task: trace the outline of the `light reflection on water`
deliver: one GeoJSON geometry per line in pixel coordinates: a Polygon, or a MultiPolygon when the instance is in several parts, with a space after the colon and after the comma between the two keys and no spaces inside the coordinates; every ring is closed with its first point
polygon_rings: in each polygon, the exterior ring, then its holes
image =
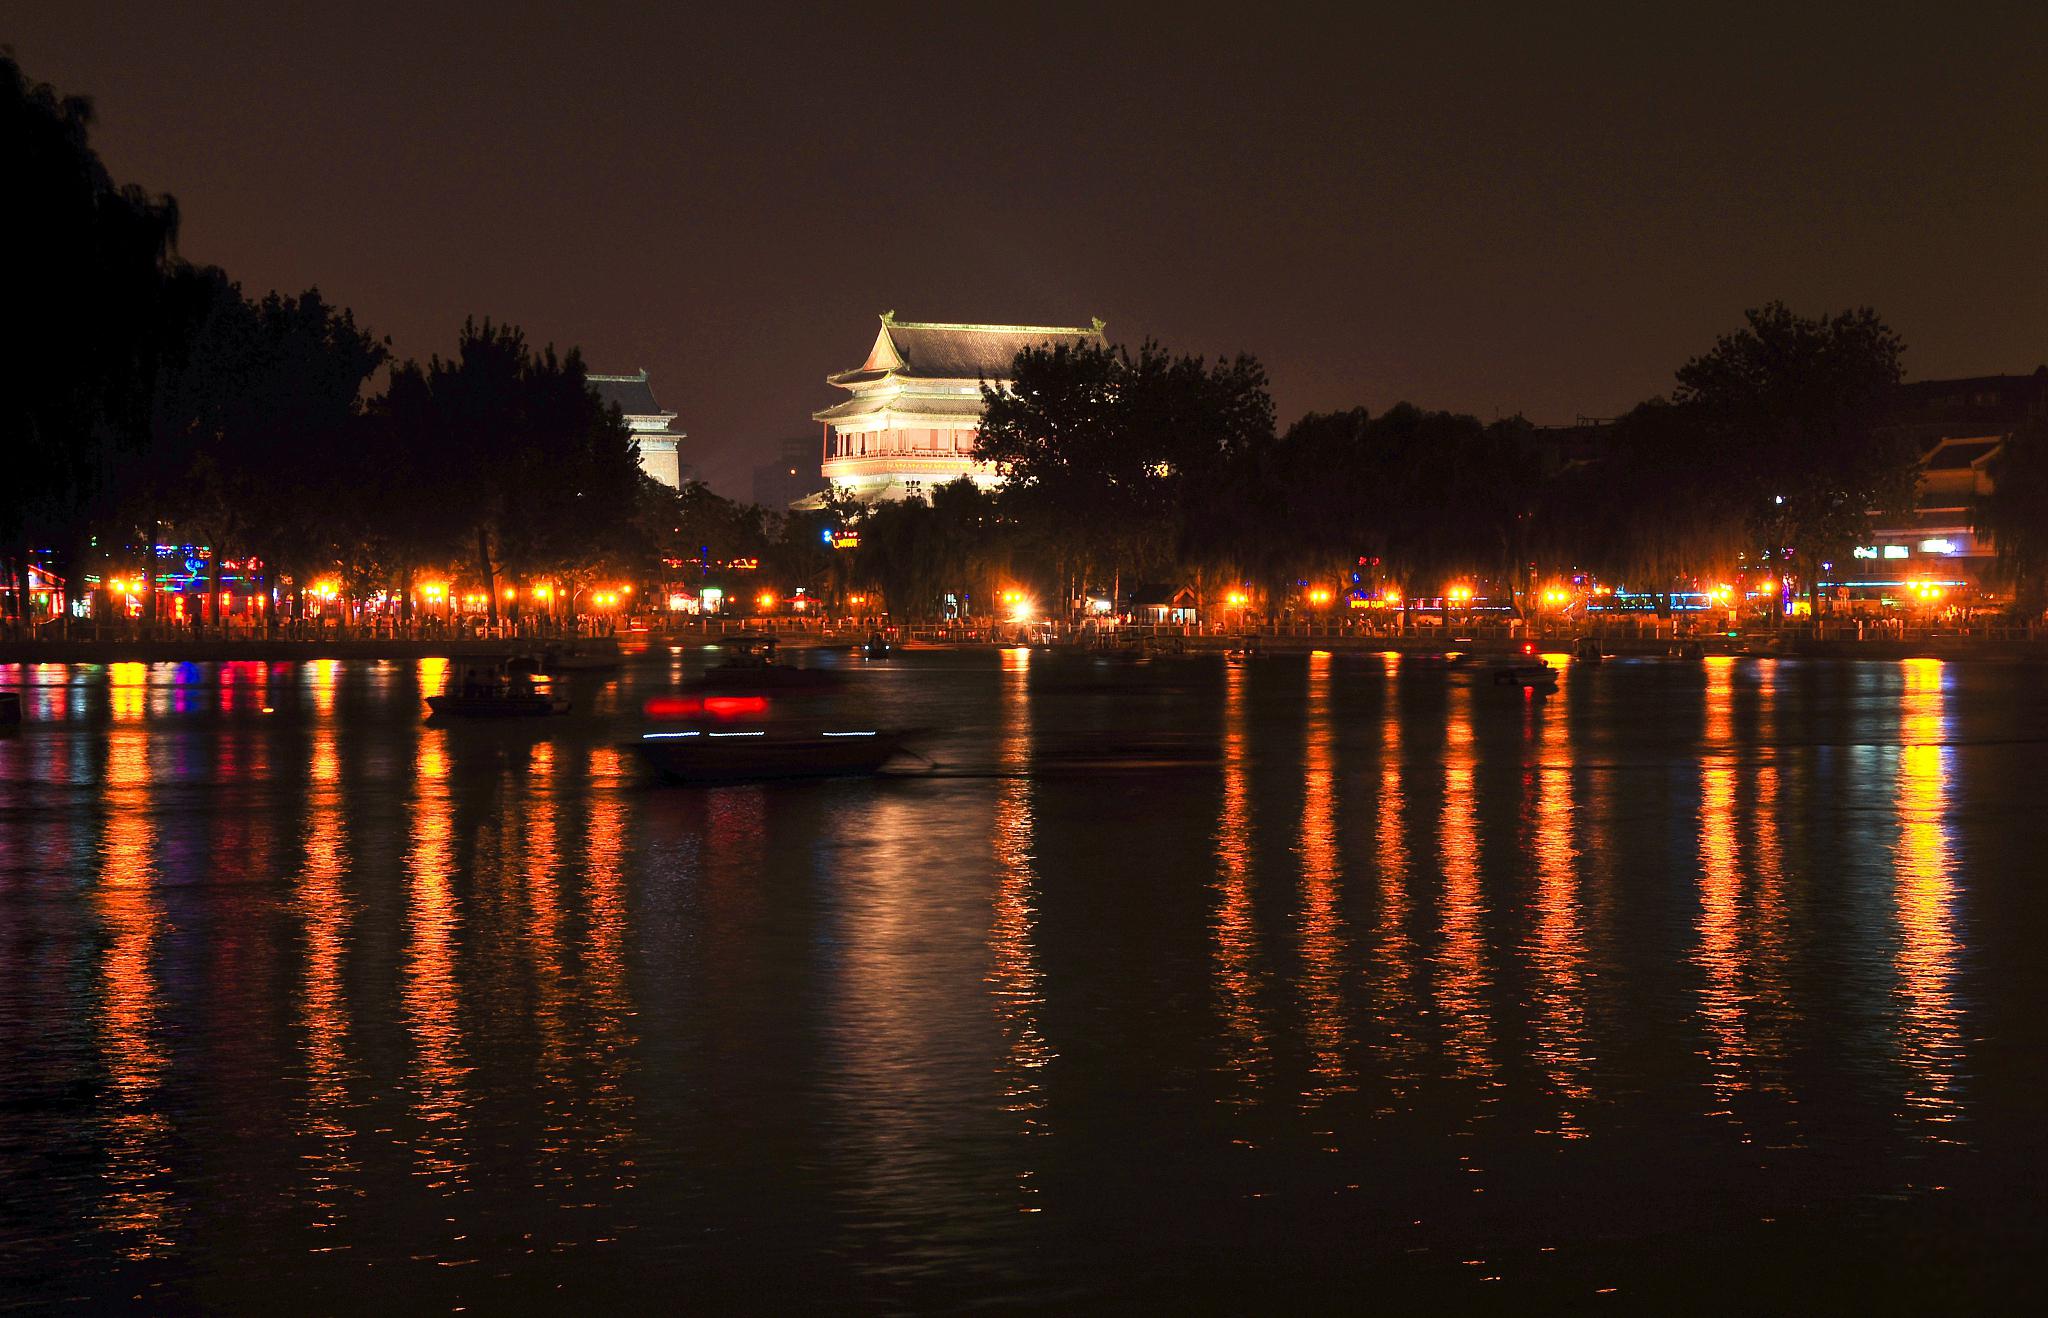
{"type": "Polygon", "coordinates": [[[1954,930],[1954,900],[1948,792],[1953,755],[1946,741],[1944,665],[1932,659],[1906,661],[1899,736],[1897,878],[1898,990],[1902,1003],[1897,1029],[1900,1057],[1908,1076],[1904,1099],[1909,1112],[1939,1129],[1950,1128],[1963,1115],[1957,1080],[1964,1061],[1960,1011],[1951,986],[1960,945],[1954,930]]]}
{"type": "Polygon", "coordinates": [[[1237,1081],[1223,1098],[1236,1103],[1250,1102],[1262,1088],[1269,1061],[1259,1001],[1259,938],[1252,907],[1251,878],[1256,858],[1251,804],[1247,696],[1248,669],[1234,662],[1226,667],[1222,744],[1222,799],[1213,834],[1216,862],[1213,946],[1216,985],[1226,1032],[1225,1047],[1226,1065],[1237,1081]]]}
{"type": "MultiPolygon", "coordinates": [[[[1029,692],[1030,649],[1020,648],[1003,651],[1001,713],[997,762],[1003,776],[994,810],[991,842],[997,876],[989,941],[991,964],[987,978],[1000,1028],[1006,1041],[1004,1111],[1017,1115],[1020,1133],[1028,1137],[1051,1136],[1043,1071],[1058,1056],[1044,1036],[1038,1017],[1043,1007],[1042,978],[1036,957],[1036,876],[1034,871],[1031,769],[1033,746],[1029,692]]],[[[1037,1212],[1035,1170],[1028,1146],[1017,1176],[1021,1211],[1037,1212]]]]}
{"type": "Polygon", "coordinates": [[[106,1149],[97,1219],[115,1238],[114,1248],[131,1260],[167,1255],[175,1245],[174,1231],[184,1212],[168,1161],[172,1129],[160,1096],[169,1061],[162,1017],[165,1008],[156,970],[163,921],[157,907],[157,839],[152,809],[148,735],[135,722],[140,716],[140,665],[122,665],[114,680],[116,729],[108,734],[104,789],[107,807],[94,900],[107,940],[99,958],[101,1047],[109,1090],[101,1113],[106,1149]]]}
{"type": "Polygon", "coordinates": [[[399,993],[402,1016],[412,1042],[413,1056],[408,1082],[414,1121],[415,1173],[432,1193],[447,1196],[462,1192],[469,1169],[465,1135],[471,1108],[464,1085],[471,1069],[465,1055],[461,1018],[462,986],[455,957],[462,915],[456,891],[457,871],[446,730],[433,729],[422,734],[415,767],[410,848],[406,862],[408,884],[407,941],[399,993]]]}
{"type": "Polygon", "coordinates": [[[1444,1029],[1443,1045],[1461,1079],[1480,1080],[1493,1072],[1493,1025],[1485,960],[1484,929],[1487,907],[1480,881],[1480,851],[1473,718],[1474,686],[1460,683],[1451,687],[1443,751],[1443,799],[1437,849],[1442,881],[1439,899],[1439,942],[1434,956],[1436,1009],[1444,1029]]]}
{"type": "MultiPolygon", "coordinates": [[[[1388,1096],[1383,1114],[1403,1105],[1418,1078],[1417,1071],[1425,1044],[1417,1021],[1415,946],[1408,928],[1414,909],[1410,894],[1411,875],[1407,836],[1404,747],[1398,703],[1386,698],[1377,725],[1377,773],[1369,776],[1377,790],[1374,862],[1378,874],[1377,907],[1371,938],[1373,954],[1365,981],[1368,1006],[1376,1030],[1378,1066],[1388,1096]]],[[[1398,678],[1398,657],[1389,655],[1384,658],[1383,681],[1390,686],[1398,678]]]]}
{"type": "Polygon", "coordinates": [[[1349,1036],[1342,993],[1344,933],[1338,910],[1339,867],[1336,811],[1337,781],[1330,704],[1332,654],[1318,650],[1310,655],[1306,706],[1307,726],[1299,851],[1301,871],[1300,913],[1297,940],[1302,963],[1299,990],[1302,999],[1305,1041],[1311,1056],[1311,1083],[1301,1096],[1310,1108],[1350,1088],[1346,1054],[1349,1036]]]}
{"type": "Polygon", "coordinates": [[[335,1227],[343,1214],[354,1211],[351,1176],[357,1169],[355,1146],[359,1134],[350,1111],[347,996],[344,977],[353,904],[348,888],[348,831],[335,724],[331,721],[334,665],[312,667],[315,692],[321,692],[308,769],[307,822],[296,895],[304,943],[299,1019],[306,1091],[301,1126],[309,1147],[305,1155],[312,1229],[327,1231],[335,1227]]]}
{"type": "Polygon", "coordinates": [[[1700,866],[1700,907],[1696,959],[1702,971],[1701,1012],[1709,1038],[1708,1059],[1715,1110],[1726,1112],[1733,1097],[1752,1083],[1746,1034],[1743,954],[1739,926],[1741,889],[1744,880],[1736,806],[1737,772],[1733,735],[1732,682],[1736,660],[1712,656],[1705,661],[1707,678],[1704,727],[1701,747],[1700,866]]]}
{"type": "MultiPolygon", "coordinates": [[[[446,665],[140,665],[0,670],[43,721],[0,743],[0,1056],[40,1134],[88,1177],[50,1176],[55,1157],[0,1139],[0,1187],[37,1225],[0,1219],[7,1292],[102,1299],[247,1262],[252,1290],[397,1276],[439,1305],[505,1303],[563,1276],[611,1289],[630,1276],[773,1274],[762,1295],[834,1293],[906,1302],[949,1283],[1027,1304],[1104,1298],[1111,1257],[1163,1294],[1207,1303],[1241,1239],[1294,1269],[1402,1268],[1456,1302],[1463,1269],[1535,1286],[1537,1252],[1556,1244],[1593,1279],[1655,1284],[1596,1243],[1639,1228],[1598,1213],[1600,1179],[1693,1185],[1740,1217],[1854,1232],[1873,1201],[1920,1213],[1912,1187],[1957,1180],[1945,1157],[2026,1169],[2024,1146],[1987,1146],[2033,1108],[2032,1088],[1985,1079],[1986,1058],[2040,1051],[2039,1022],[1987,1006],[1988,956],[2038,942],[2037,910],[1982,876],[2031,872],[2045,825],[2023,790],[2048,770],[2048,712],[2010,672],[1929,662],[1835,667],[1743,659],[1579,669],[1543,701],[1379,658],[1327,655],[1113,669],[1021,650],[863,669],[885,720],[941,726],[936,758],[994,772],[931,780],[670,792],[641,785],[614,722],[592,711],[541,730],[422,726],[418,697],[439,687],[446,665]],[[1040,774],[1047,748],[1092,734],[1141,742],[1167,731],[1214,748],[1195,769],[1077,777],[1040,774]],[[1166,1262],[1142,1263],[1131,1222],[1170,1241],[1166,1262]],[[90,1264],[66,1289],[42,1242],[90,1264]],[[228,1161],[250,1203],[207,1198],[228,1161]],[[241,1098],[213,1067],[277,1082],[241,1098]],[[1981,937],[1987,902],[2005,914],[2007,943],[1981,937]]],[[[1728,1221],[1651,1193],[1639,1229],[1672,1240],[1728,1221]]],[[[650,669],[577,694],[580,710],[630,709],[668,677],[650,669]]]]}
{"type": "Polygon", "coordinates": [[[1536,756],[1528,777],[1535,794],[1534,819],[1525,846],[1532,856],[1535,873],[1535,931],[1529,954],[1535,971],[1537,1009],[1532,1034],[1532,1054],[1557,1103],[1556,1132],[1564,1139],[1585,1137],[1584,1109],[1594,1096],[1589,1075],[1591,1062],[1585,984],[1586,932],[1581,900],[1574,779],[1569,742],[1568,686],[1539,705],[1531,701],[1532,716],[1537,720],[1536,756]]]}

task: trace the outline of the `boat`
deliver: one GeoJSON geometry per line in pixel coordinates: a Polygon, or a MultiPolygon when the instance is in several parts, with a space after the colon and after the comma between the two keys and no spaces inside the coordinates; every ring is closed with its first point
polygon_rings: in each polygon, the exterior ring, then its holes
{"type": "Polygon", "coordinates": [[[642,758],[662,779],[686,785],[792,780],[873,775],[905,750],[909,734],[869,729],[779,728],[731,728],[724,730],[702,729],[649,731],[635,745],[642,758]]]}
{"type": "Polygon", "coordinates": [[[571,701],[539,688],[534,677],[507,664],[466,666],[459,682],[444,693],[426,698],[431,717],[490,718],[551,716],[565,714],[571,709],[571,701]]]}
{"type": "Polygon", "coordinates": [[[878,631],[870,635],[860,648],[861,657],[872,660],[887,658],[891,652],[892,646],[889,640],[878,631]]]}
{"type": "Polygon", "coordinates": [[[1598,664],[1603,662],[1605,657],[1598,637],[1591,635],[1581,635],[1572,643],[1571,654],[1575,663],[1598,664]]]}
{"type": "Polygon", "coordinates": [[[704,673],[693,685],[702,689],[775,690],[811,690],[839,685],[840,675],[827,670],[794,667],[778,661],[779,640],[771,634],[737,634],[719,639],[718,643],[725,653],[724,659],[704,673]]]}
{"type": "Polygon", "coordinates": [[[1550,666],[1547,661],[1539,659],[1532,663],[1511,662],[1494,666],[1491,670],[1493,683],[1498,686],[1513,686],[1540,692],[1556,690],[1558,685],[1558,671],[1550,666]]]}
{"type": "Polygon", "coordinates": [[[549,646],[539,654],[540,671],[550,674],[571,672],[616,670],[624,664],[623,656],[614,644],[608,648],[589,650],[572,647],[549,646]]]}

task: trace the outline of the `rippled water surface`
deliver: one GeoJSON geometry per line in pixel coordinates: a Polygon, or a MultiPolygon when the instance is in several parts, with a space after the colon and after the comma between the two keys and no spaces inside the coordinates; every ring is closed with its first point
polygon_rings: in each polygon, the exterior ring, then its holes
{"type": "Polygon", "coordinates": [[[1376,655],[1168,661],[1130,667],[1016,653],[918,653],[852,671],[850,696],[882,724],[926,726],[934,776],[692,791],[648,785],[627,748],[640,705],[702,659],[661,655],[568,683],[577,711],[545,725],[428,727],[420,718],[440,662],[0,667],[30,719],[0,747],[0,1301],[323,1310],[537,1308],[591,1297],[693,1308],[1580,1308],[1988,1308],[2038,1285],[2048,1000],[2048,669],[1939,663],[1609,662],[1544,700],[1376,655]]]}

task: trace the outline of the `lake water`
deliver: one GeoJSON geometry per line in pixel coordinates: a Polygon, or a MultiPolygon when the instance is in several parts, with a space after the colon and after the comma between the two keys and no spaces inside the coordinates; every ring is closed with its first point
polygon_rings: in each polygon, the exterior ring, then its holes
{"type": "Polygon", "coordinates": [[[626,748],[643,702],[704,662],[697,652],[567,682],[576,712],[540,726],[426,726],[441,662],[0,667],[30,722],[0,740],[0,1302],[324,1310],[540,1308],[592,1300],[699,1308],[1583,1309],[1988,1308],[2038,1287],[2048,1047],[2048,671],[2030,666],[1717,660],[1576,667],[1547,699],[1375,655],[1166,660],[1128,668],[1022,652],[916,653],[851,671],[851,692],[880,724],[929,727],[933,776],[696,790],[649,785],[626,748]]]}

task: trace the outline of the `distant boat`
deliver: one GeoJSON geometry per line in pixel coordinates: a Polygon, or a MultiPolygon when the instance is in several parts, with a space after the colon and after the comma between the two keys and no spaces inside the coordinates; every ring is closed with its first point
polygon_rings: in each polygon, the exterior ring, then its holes
{"type": "Polygon", "coordinates": [[[1558,671],[1541,659],[1531,663],[1512,662],[1491,668],[1493,684],[1501,686],[1514,686],[1538,692],[1555,691],[1558,686],[1558,671]]]}
{"type": "Polygon", "coordinates": [[[623,657],[615,643],[607,648],[589,649],[549,646],[539,654],[540,671],[551,674],[576,671],[606,671],[618,669],[623,665],[623,657]]]}
{"type": "Polygon", "coordinates": [[[689,784],[715,784],[873,775],[906,749],[908,733],[864,729],[830,730],[736,729],[726,730],[695,729],[644,733],[636,748],[652,769],[667,781],[689,784]]]}
{"type": "Polygon", "coordinates": [[[840,674],[822,669],[798,668],[778,662],[778,638],[765,634],[737,634],[722,638],[718,643],[725,653],[723,661],[706,671],[693,685],[706,690],[809,690],[839,685],[840,674]]]}
{"type": "Polygon", "coordinates": [[[459,682],[446,692],[426,698],[431,717],[492,718],[549,716],[567,714],[572,702],[539,689],[526,666],[499,665],[466,665],[459,682]]]}

